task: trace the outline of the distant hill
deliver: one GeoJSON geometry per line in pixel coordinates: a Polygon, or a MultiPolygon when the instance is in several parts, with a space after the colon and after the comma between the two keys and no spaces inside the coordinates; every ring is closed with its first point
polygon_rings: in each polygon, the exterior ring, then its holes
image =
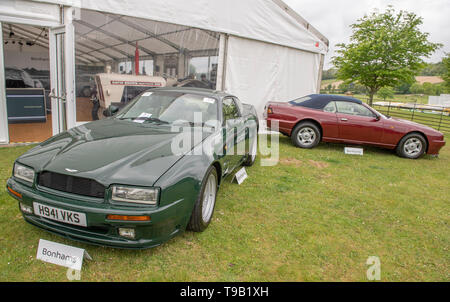
{"type": "MultiPolygon", "coordinates": [[[[441,77],[437,76],[416,76],[416,82],[420,83],[421,84],[425,83],[438,84],[444,82],[444,81],[441,77]]],[[[339,85],[343,83],[343,81],[341,80],[334,79],[330,80],[323,80],[321,84],[321,89],[325,89],[330,83],[336,90],[339,86],[339,85]]]]}
{"type": "Polygon", "coordinates": [[[444,81],[441,77],[437,76],[417,76],[416,79],[417,82],[421,84],[425,83],[429,83],[436,84],[444,82],[444,81]]]}

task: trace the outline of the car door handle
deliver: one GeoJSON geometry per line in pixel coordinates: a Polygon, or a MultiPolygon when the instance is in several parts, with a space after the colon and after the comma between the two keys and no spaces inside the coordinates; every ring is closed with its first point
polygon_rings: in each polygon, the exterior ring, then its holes
{"type": "Polygon", "coordinates": [[[341,118],[341,121],[348,121],[348,119],[346,118],[341,118]]]}

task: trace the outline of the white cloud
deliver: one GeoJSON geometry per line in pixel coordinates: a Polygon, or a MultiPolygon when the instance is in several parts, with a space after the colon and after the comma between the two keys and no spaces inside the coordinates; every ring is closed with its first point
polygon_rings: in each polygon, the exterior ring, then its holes
{"type": "Polygon", "coordinates": [[[413,0],[338,0],[285,0],[283,1],[296,11],[330,40],[330,50],[326,58],[325,69],[331,68],[330,59],[334,55],[335,45],[342,42],[348,42],[351,32],[350,25],[356,22],[356,20],[371,12],[375,9],[383,10],[389,5],[393,5],[395,9],[410,11],[415,13],[423,18],[422,30],[429,33],[431,41],[444,44],[444,47],[439,50],[427,61],[434,62],[439,62],[446,53],[450,52],[450,0],[429,0],[425,1],[413,0]]]}

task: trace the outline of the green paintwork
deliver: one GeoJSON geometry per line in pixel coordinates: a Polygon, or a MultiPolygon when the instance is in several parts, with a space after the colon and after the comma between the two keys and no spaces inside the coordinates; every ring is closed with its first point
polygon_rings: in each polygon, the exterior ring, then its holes
{"type": "MultiPolygon", "coordinates": [[[[215,144],[214,154],[195,153],[198,144],[190,154],[174,155],[171,150],[172,140],[180,133],[172,131],[170,125],[142,124],[110,118],[76,127],[53,137],[30,150],[18,158],[17,162],[32,168],[37,172],[48,171],[96,180],[108,188],[104,199],[94,198],[38,187],[35,180],[33,186],[11,176],[6,185],[23,195],[22,199],[12,196],[27,205],[32,206],[33,201],[58,208],[85,213],[88,225],[86,228],[67,225],[23,213],[26,221],[41,228],[72,239],[102,245],[125,248],[147,248],[161,244],[184,230],[189,220],[194,204],[198,197],[203,179],[207,170],[211,165],[215,165],[221,179],[230,173],[246,159],[248,150],[249,130],[231,137],[229,126],[213,130],[194,127],[190,128],[190,136],[199,135],[204,141],[228,134],[226,141],[227,148],[222,144],[215,144]],[[109,186],[119,184],[161,188],[158,206],[111,202],[109,186]],[[129,215],[151,215],[151,222],[119,222],[105,220],[108,214],[129,215]],[[136,240],[130,240],[119,236],[117,228],[123,226],[136,228],[136,240]],[[246,154],[234,155],[220,152],[226,149],[231,151],[234,144],[246,144],[246,154]],[[66,168],[79,170],[75,173],[66,172],[66,168]]],[[[178,89],[215,98],[220,104],[227,94],[205,90],[184,88],[178,89]]],[[[250,106],[242,106],[242,117],[233,122],[242,126],[248,120],[258,120],[250,106]]],[[[244,127],[239,128],[244,131],[244,127]]]]}

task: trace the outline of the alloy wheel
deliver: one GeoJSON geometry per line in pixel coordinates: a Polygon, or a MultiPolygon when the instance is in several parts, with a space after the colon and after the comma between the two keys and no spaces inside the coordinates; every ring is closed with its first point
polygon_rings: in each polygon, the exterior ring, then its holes
{"type": "Polygon", "coordinates": [[[305,127],[301,129],[300,130],[297,135],[298,140],[302,145],[307,146],[311,145],[315,142],[316,136],[315,130],[309,127],[305,127]]]}
{"type": "Polygon", "coordinates": [[[417,155],[418,154],[422,151],[422,142],[417,138],[414,137],[409,139],[404,143],[404,150],[405,154],[412,157],[417,155]]]}
{"type": "Polygon", "coordinates": [[[202,218],[205,223],[209,221],[212,215],[214,207],[216,197],[217,187],[216,179],[215,175],[211,174],[208,178],[203,195],[202,214],[202,218]]]}

